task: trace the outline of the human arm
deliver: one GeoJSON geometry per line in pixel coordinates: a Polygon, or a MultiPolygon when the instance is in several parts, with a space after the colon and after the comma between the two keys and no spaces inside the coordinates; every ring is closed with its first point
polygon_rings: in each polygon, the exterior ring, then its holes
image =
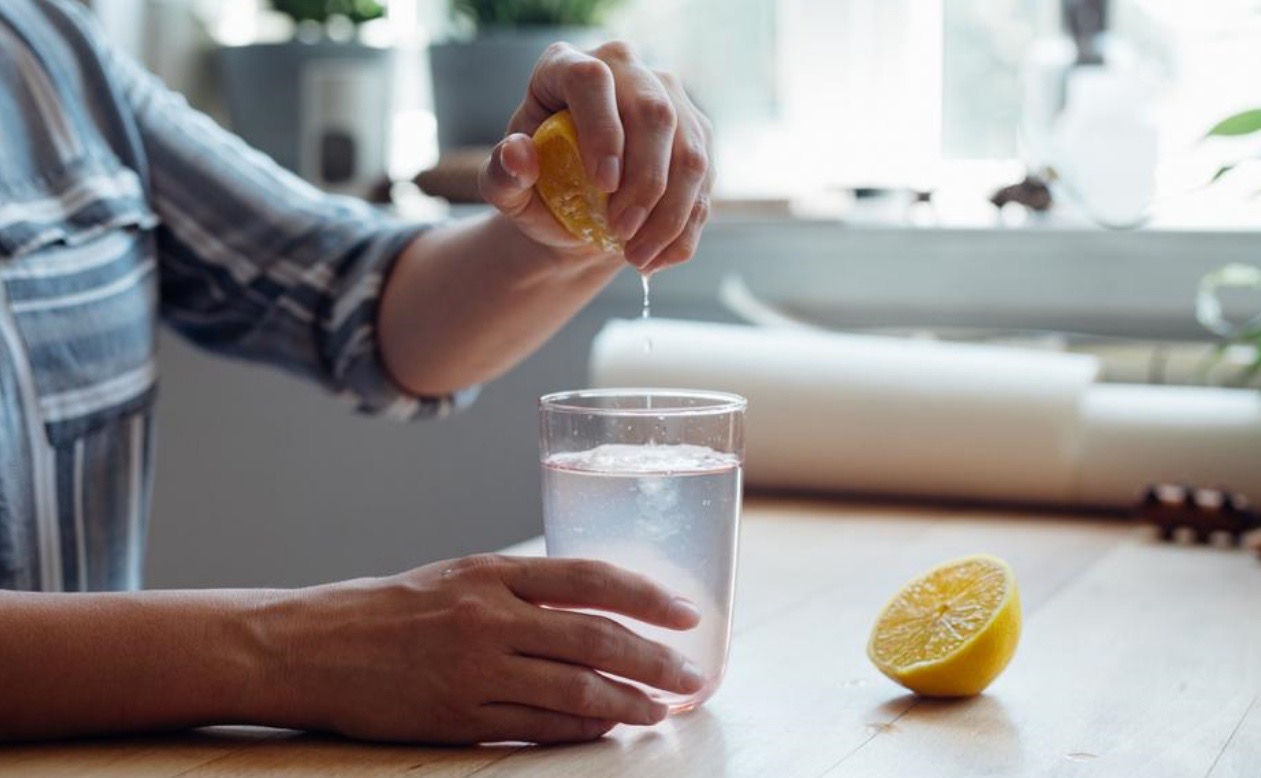
{"type": "Polygon", "coordinates": [[[664,717],[665,709],[638,690],[595,673],[597,669],[680,693],[696,692],[703,680],[687,677],[682,658],[670,649],[641,639],[608,618],[542,607],[546,605],[614,611],[675,629],[693,627],[699,620],[694,607],[637,575],[594,562],[485,555],[433,564],[389,578],[370,578],[302,589],[82,594],[0,593],[0,741],[176,729],[208,724],[247,723],[330,731],[365,739],[464,744],[511,739],[544,742],[583,740],[600,736],[616,723],[652,724],[664,717]]]}
{"type": "Polygon", "coordinates": [[[262,668],[255,658],[246,612],[265,595],[215,591],[77,594],[56,594],[2,591],[0,595],[0,690],[6,703],[0,707],[0,741],[70,737],[88,734],[179,729],[219,721],[246,720],[238,717],[246,706],[245,695],[257,687],[262,668]]]}
{"type": "Polygon", "coordinates": [[[551,46],[535,68],[524,100],[510,122],[508,136],[496,147],[479,178],[482,194],[498,213],[433,229],[411,242],[387,281],[378,321],[382,354],[394,377],[417,395],[438,395],[498,376],[536,349],[605,286],[627,262],[647,274],[692,258],[708,215],[714,172],[709,160],[711,128],[673,75],[649,70],[624,43],[610,43],[585,53],[563,44],[551,46]],[[609,220],[625,243],[625,252],[603,252],[563,231],[532,189],[539,174],[537,154],[529,136],[548,115],[568,107],[578,127],[580,149],[588,176],[609,194],[609,220]]]}
{"type": "Polygon", "coordinates": [[[648,273],[691,258],[708,214],[714,171],[708,160],[712,129],[674,75],[648,69],[625,43],[613,42],[585,54],[561,43],[550,47],[533,72],[528,91],[482,176],[482,193],[517,230],[502,230],[502,219],[452,225],[424,236],[422,226],[395,221],[361,202],[321,193],[229,134],[104,41],[87,14],[74,3],[57,4],[99,59],[102,88],[128,110],[112,119],[120,133],[140,146],[116,149],[144,180],[149,201],[160,220],[157,230],[161,311],[168,324],[204,348],[275,365],[314,379],[368,411],[403,417],[443,412],[472,398],[472,392],[434,397],[430,387],[468,386],[509,369],[556,329],[616,273],[616,257],[599,257],[565,233],[533,194],[538,159],[528,137],[550,114],[569,107],[578,128],[580,150],[588,175],[609,193],[609,222],[625,241],[625,261],[648,273]],[[583,265],[604,258],[598,271],[577,273],[568,259],[583,265]],[[495,263],[505,255],[520,259],[531,253],[543,262],[495,263]],[[448,249],[457,253],[441,262],[431,258],[448,249]],[[381,300],[387,277],[392,307],[381,300]],[[512,305],[497,304],[511,294],[512,305]]]}
{"type": "Polygon", "coordinates": [[[162,221],[158,229],[162,311],[168,323],[206,349],[275,364],[314,378],[368,410],[442,411],[455,392],[499,375],[527,356],[597,293],[627,262],[648,273],[691,258],[708,215],[713,173],[709,160],[710,127],[673,76],[647,69],[624,44],[613,43],[585,54],[565,45],[552,46],[538,64],[526,97],[482,174],[481,190],[498,214],[427,230],[392,220],[356,201],[322,194],[270,162],[196,112],[131,63],[116,57],[116,69],[149,155],[152,198],[162,221]],[[566,106],[573,112],[588,173],[608,191],[610,222],[625,241],[625,256],[602,252],[566,234],[534,194],[539,159],[528,136],[545,117],[566,106]]]}

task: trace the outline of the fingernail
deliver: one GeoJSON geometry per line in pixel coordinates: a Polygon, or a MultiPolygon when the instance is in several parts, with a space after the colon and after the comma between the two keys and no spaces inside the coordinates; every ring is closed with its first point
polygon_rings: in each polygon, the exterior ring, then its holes
{"type": "Polygon", "coordinates": [[[503,144],[499,153],[499,160],[501,168],[510,176],[515,178],[517,173],[511,160],[510,150],[513,142],[510,140],[503,144]]]}
{"type": "Polygon", "coordinates": [[[705,679],[700,670],[696,665],[689,660],[684,662],[680,669],[680,683],[685,690],[690,692],[699,690],[705,685],[705,679]]]}
{"type": "Polygon", "coordinates": [[[624,254],[628,262],[638,268],[643,268],[653,260],[657,253],[654,246],[647,244],[640,244],[632,248],[624,254]]]}
{"type": "Polygon", "coordinates": [[[501,146],[500,157],[500,163],[503,169],[516,181],[520,181],[524,151],[521,144],[530,142],[526,137],[513,135],[501,146]]]}
{"type": "Polygon", "coordinates": [[[621,163],[619,158],[615,156],[608,156],[599,161],[597,168],[596,179],[597,186],[603,191],[609,193],[616,191],[620,184],[621,178],[621,163]]]}
{"type": "Polygon", "coordinates": [[[665,719],[668,714],[668,706],[663,703],[655,702],[648,708],[648,718],[645,723],[650,724],[655,724],[665,719]]]}
{"type": "Polygon", "coordinates": [[[641,206],[632,206],[623,213],[618,221],[617,230],[618,235],[624,240],[629,240],[636,234],[646,221],[648,216],[647,210],[641,206]]]}
{"type": "Polygon", "coordinates": [[[689,623],[693,624],[698,623],[701,619],[702,615],[698,607],[690,601],[681,597],[677,597],[670,604],[668,615],[670,621],[678,623],[689,623]]]}

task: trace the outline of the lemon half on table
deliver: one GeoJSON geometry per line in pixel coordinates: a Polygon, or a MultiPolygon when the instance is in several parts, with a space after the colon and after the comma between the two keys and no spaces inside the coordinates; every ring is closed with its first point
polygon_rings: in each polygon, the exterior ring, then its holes
{"type": "Polygon", "coordinates": [[[906,584],[883,609],[874,626],[868,646],[868,656],[882,673],[906,688],[925,696],[956,697],[978,695],[1005,669],[1015,652],[1021,631],[1020,599],[1014,575],[1008,563],[991,556],[977,555],[945,562],[906,584]]]}
{"type": "Polygon", "coordinates": [[[620,251],[623,245],[609,226],[607,212],[608,196],[595,185],[586,174],[579,151],[577,130],[569,110],[562,110],[543,121],[532,136],[539,158],[539,178],[534,186],[540,198],[560,224],[571,234],[606,251],[620,251]]]}

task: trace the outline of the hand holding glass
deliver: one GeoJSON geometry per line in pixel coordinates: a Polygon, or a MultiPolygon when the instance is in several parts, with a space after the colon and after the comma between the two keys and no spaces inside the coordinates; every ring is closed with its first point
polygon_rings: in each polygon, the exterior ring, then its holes
{"type": "Polygon", "coordinates": [[[645,687],[650,696],[668,704],[672,712],[689,711],[710,697],[719,688],[725,669],[730,638],[741,497],[744,399],[735,395],[685,390],[606,389],[550,394],[540,400],[540,445],[543,474],[545,536],[548,556],[602,560],[644,575],[698,605],[702,622],[693,630],[678,632],[603,613],[643,636],[676,649],[695,664],[707,681],[694,695],[679,695],[645,687]]]}

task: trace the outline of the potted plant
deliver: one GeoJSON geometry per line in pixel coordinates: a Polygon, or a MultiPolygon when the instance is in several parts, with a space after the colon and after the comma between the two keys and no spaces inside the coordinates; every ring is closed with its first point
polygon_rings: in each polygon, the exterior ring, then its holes
{"type": "Polygon", "coordinates": [[[548,45],[562,40],[583,48],[600,43],[600,26],[604,14],[621,0],[452,0],[451,8],[461,36],[429,46],[435,116],[437,120],[439,148],[444,151],[462,147],[494,145],[502,136],[508,121],[524,95],[533,66],[548,45]]]}
{"type": "MultiPolygon", "coordinates": [[[[1220,338],[1215,353],[1219,361],[1233,351],[1246,353],[1237,382],[1244,385],[1256,382],[1261,376],[1261,312],[1242,322],[1234,322],[1227,319],[1219,294],[1222,290],[1233,290],[1237,292],[1261,293],[1261,267],[1232,263],[1201,278],[1196,305],[1196,316],[1201,325],[1220,338]]],[[[1209,137],[1241,137],[1261,134],[1261,108],[1239,112],[1218,122],[1208,133],[1209,137]]],[[[1211,179],[1215,182],[1232,172],[1239,163],[1230,163],[1220,167],[1211,179]]]]}
{"type": "Polygon", "coordinates": [[[361,25],[385,15],[383,6],[376,0],[270,0],[274,12],[290,20],[293,33],[287,40],[221,47],[219,56],[228,111],[233,129],[249,143],[308,180],[329,190],[364,195],[378,185],[386,173],[391,90],[392,50],[363,44],[357,34],[361,25]]]}

